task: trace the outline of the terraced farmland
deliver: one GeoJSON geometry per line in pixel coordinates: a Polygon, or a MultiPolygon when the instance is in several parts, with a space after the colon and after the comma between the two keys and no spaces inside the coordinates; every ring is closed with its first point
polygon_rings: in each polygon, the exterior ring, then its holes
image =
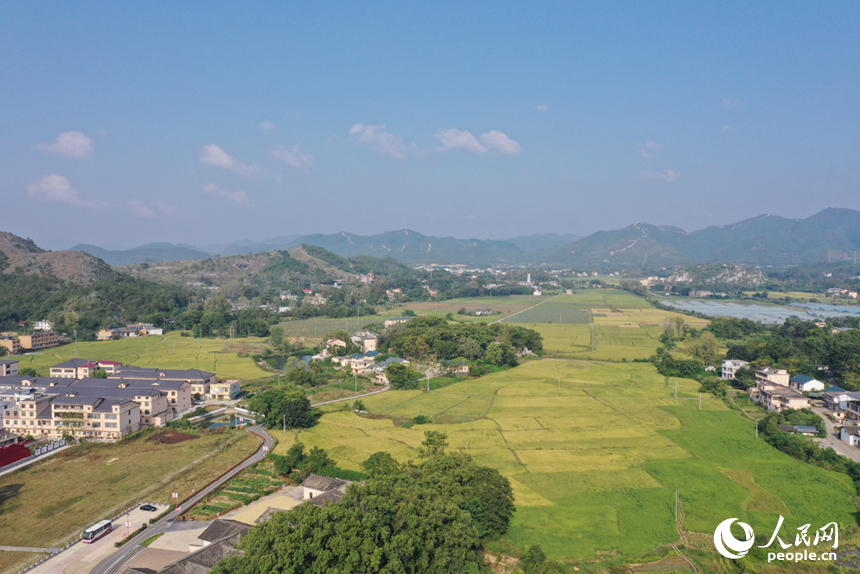
{"type": "MultiPolygon", "coordinates": [[[[687,530],[711,535],[717,523],[728,517],[737,517],[749,524],[774,525],[780,513],[786,518],[785,532],[807,523],[854,524],[853,487],[848,477],[809,466],[782,454],[755,437],[753,423],[715,400],[698,401],[673,399],[676,381],[681,399],[698,397],[698,382],[663,378],[648,364],[545,359],[478,379],[456,383],[436,392],[393,391],[363,400],[373,416],[431,417],[431,424],[400,428],[387,418],[368,418],[332,407],[317,426],[297,435],[306,445],[327,448],[342,467],[359,470],[361,462],[374,452],[387,451],[400,461],[417,460],[417,449],[427,429],[448,433],[450,448],[469,453],[479,462],[496,468],[512,481],[518,508],[505,542],[523,548],[538,542],[551,558],[577,558],[608,552],[634,557],[659,545],[679,541],[673,511],[675,490],[681,495],[687,530]]],[[[296,435],[278,436],[278,453],[289,447],[296,435]]]]}

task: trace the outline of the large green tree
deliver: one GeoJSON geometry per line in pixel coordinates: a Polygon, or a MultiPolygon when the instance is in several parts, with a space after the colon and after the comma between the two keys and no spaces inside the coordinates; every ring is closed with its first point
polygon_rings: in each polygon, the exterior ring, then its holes
{"type": "Polygon", "coordinates": [[[364,485],[353,485],[340,502],[319,507],[307,503],[289,512],[277,513],[268,521],[252,529],[240,544],[245,556],[228,558],[213,569],[211,574],[380,574],[445,574],[478,571],[480,538],[470,514],[440,492],[406,474],[369,479],[364,485]]]}
{"type": "Polygon", "coordinates": [[[285,425],[291,428],[306,428],[312,426],[318,417],[317,412],[311,407],[310,402],[306,396],[300,389],[292,388],[272,389],[257,394],[249,400],[249,409],[265,416],[265,424],[267,428],[277,428],[285,425]]]}

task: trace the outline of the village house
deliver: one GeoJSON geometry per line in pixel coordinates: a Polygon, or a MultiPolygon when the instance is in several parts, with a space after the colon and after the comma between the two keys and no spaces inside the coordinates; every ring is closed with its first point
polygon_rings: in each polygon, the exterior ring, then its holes
{"type": "Polygon", "coordinates": [[[240,381],[236,379],[229,379],[223,381],[215,382],[210,385],[209,394],[210,399],[215,400],[226,401],[234,399],[241,392],[240,381]]]}
{"type": "Polygon", "coordinates": [[[487,316],[492,314],[492,309],[482,308],[475,310],[475,315],[478,316],[487,316]]]}
{"type": "Polygon", "coordinates": [[[810,399],[798,391],[789,387],[789,375],[786,370],[765,368],[756,371],[756,386],[750,389],[749,394],[752,401],[760,404],[771,411],[780,412],[787,409],[800,409],[809,407],[810,399]]]}
{"type": "Polygon", "coordinates": [[[843,426],[840,430],[840,440],[845,442],[852,446],[860,446],[860,426],[850,425],[852,426],[843,426]]]}
{"type": "Polygon", "coordinates": [[[376,334],[368,331],[354,333],[351,337],[352,342],[361,347],[362,352],[366,353],[370,351],[376,351],[377,349],[378,338],[376,334]]]}
{"type": "Polygon", "coordinates": [[[0,376],[17,376],[19,372],[19,361],[15,360],[0,360],[0,376]]]}
{"type": "Polygon", "coordinates": [[[826,387],[825,383],[806,375],[796,375],[790,379],[790,387],[802,392],[808,392],[823,391],[826,387]]]}
{"type": "Polygon", "coordinates": [[[721,379],[726,380],[732,380],[736,379],[736,375],[738,370],[750,364],[746,361],[734,359],[728,359],[726,360],[722,360],[722,364],[721,379]]]}
{"type": "Polygon", "coordinates": [[[34,329],[42,331],[52,331],[54,327],[53,323],[47,320],[34,321],[34,329]]]}
{"type": "Polygon", "coordinates": [[[386,319],[383,324],[385,328],[388,328],[397,325],[401,325],[411,320],[413,317],[400,317],[396,318],[386,319]]]}

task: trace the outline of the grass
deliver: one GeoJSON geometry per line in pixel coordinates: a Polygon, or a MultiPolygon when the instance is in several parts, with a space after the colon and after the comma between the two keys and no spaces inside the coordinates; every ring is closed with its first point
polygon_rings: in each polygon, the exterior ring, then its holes
{"type": "Polygon", "coordinates": [[[297,438],[307,446],[325,447],[342,468],[360,470],[360,463],[376,451],[387,451],[400,461],[415,460],[425,430],[438,430],[447,433],[451,449],[469,453],[480,463],[495,467],[512,481],[518,509],[505,539],[489,546],[492,551],[503,551],[508,544],[523,549],[537,542],[552,559],[580,559],[604,552],[633,559],[661,545],[680,541],[674,518],[674,491],[680,494],[686,519],[685,529],[711,537],[716,524],[728,517],[738,517],[763,531],[773,527],[779,514],[784,515],[786,533],[808,522],[818,527],[836,519],[840,524],[854,524],[854,489],[847,477],[801,463],[755,439],[752,422],[717,400],[699,401],[674,399],[676,381],[680,398],[698,397],[698,382],[662,377],[650,364],[544,359],[506,371],[449,385],[436,392],[394,391],[363,399],[372,416],[399,417],[428,416],[431,424],[398,429],[389,418],[372,418],[334,409],[327,412],[316,427],[285,436],[274,452],[283,453],[297,438]]]}
{"type": "Polygon", "coordinates": [[[155,367],[169,369],[189,369],[194,368],[213,371],[220,378],[252,379],[268,376],[267,372],[257,367],[251,357],[241,357],[231,349],[255,352],[266,340],[259,338],[236,339],[233,346],[229,340],[209,339],[197,339],[190,337],[181,337],[178,331],[173,331],[162,337],[137,337],[114,341],[78,342],[77,347],[74,343],[32,354],[17,356],[21,368],[32,367],[42,376],[48,376],[50,367],[76,356],[93,360],[109,360],[120,361],[126,365],[132,364],[143,367],[155,367]]]}
{"type": "Polygon", "coordinates": [[[140,546],[148,547],[164,534],[165,533],[160,533],[148,538],[140,544],[142,545],[140,546]]]}
{"type": "Polygon", "coordinates": [[[111,444],[88,443],[71,448],[16,471],[0,477],[0,537],[6,545],[45,547],[60,546],[100,519],[108,518],[142,500],[168,504],[175,486],[182,497],[190,494],[192,488],[199,489],[253,452],[259,446],[259,438],[244,431],[221,430],[201,433],[198,438],[174,444],[162,444],[145,438],[111,444]]]}

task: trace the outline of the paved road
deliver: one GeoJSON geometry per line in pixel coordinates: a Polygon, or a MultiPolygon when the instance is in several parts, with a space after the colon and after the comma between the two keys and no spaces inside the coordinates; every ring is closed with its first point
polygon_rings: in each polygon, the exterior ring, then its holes
{"type": "MultiPolygon", "coordinates": [[[[123,571],[127,562],[145,548],[140,543],[157,534],[165,532],[175,519],[182,514],[182,510],[175,510],[154,524],[146,529],[124,545],[117,551],[102,561],[92,570],[90,574],[116,574],[123,571]]],[[[182,506],[187,510],[212,491],[238,475],[246,468],[263,459],[274,443],[274,439],[266,433],[263,427],[259,425],[245,429],[263,438],[264,442],[253,455],[208,486],[183,502],[182,506]]]]}
{"type": "Polygon", "coordinates": [[[831,447],[835,452],[848,458],[856,462],[860,462],[860,448],[854,447],[846,443],[839,439],[840,434],[836,429],[834,424],[824,413],[824,409],[818,408],[811,409],[821,417],[825,424],[828,437],[821,440],[821,444],[831,447]]]}

